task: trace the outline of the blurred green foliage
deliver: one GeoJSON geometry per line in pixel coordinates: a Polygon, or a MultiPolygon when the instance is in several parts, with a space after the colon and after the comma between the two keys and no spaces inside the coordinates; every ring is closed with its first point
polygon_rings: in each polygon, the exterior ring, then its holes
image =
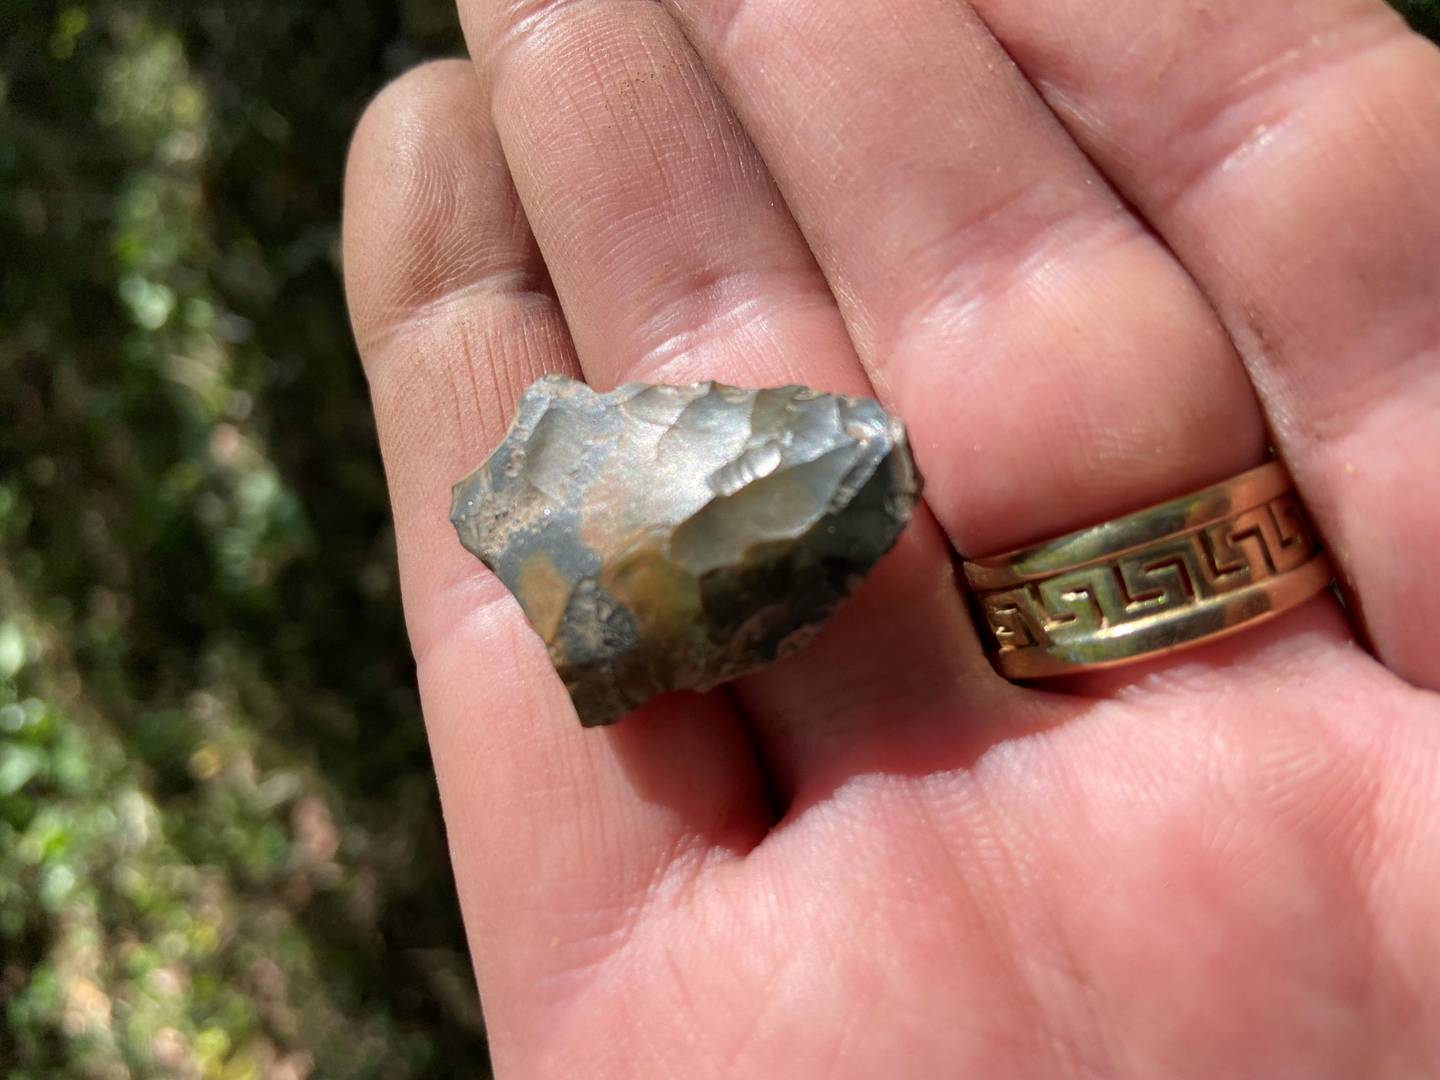
{"type": "Polygon", "coordinates": [[[0,1075],[12,1080],[70,1077],[453,1077],[485,1074],[486,1056],[402,628],[383,481],[336,270],[340,180],[348,134],[365,100],[385,79],[426,56],[460,48],[450,2],[351,0],[315,5],[238,0],[184,2],[0,0],[0,1000],[0,1075]]]}
{"type": "MultiPolygon", "coordinates": [[[[336,267],[340,176],[348,133],[366,98],[387,78],[427,56],[459,50],[451,0],[344,0],[324,5],[258,0],[0,0],[0,1072],[6,1079],[200,1077],[230,1080],[482,1076],[487,1062],[400,619],[385,496],[363,382],[354,359],[336,267]]],[[[1402,0],[1414,25],[1440,39],[1440,0],[1402,0]]]]}

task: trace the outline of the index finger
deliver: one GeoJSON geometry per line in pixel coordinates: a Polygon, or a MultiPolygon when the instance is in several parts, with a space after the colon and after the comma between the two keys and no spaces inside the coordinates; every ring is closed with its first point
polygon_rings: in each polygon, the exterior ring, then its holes
{"type": "Polygon", "coordinates": [[[541,372],[578,372],[565,327],[491,129],[480,85],[468,63],[450,62],[421,67],[384,91],[357,130],[346,182],[345,268],[353,320],[372,391],[394,511],[407,615],[460,893],[497,1055],[516,1045],[539,1046],[549,1012],[565,1002],[554,986],[579,987],[641,910],[660,879],[698,865],[690,855],[752,847],[769,820],[746,735],[724,696],[675,698],[633,717],[617,733],[582,731],[543,647],[497,579],[461,548],[447,519],[451,484],[479,463],[502,435],[521,389],[541,372]]]}

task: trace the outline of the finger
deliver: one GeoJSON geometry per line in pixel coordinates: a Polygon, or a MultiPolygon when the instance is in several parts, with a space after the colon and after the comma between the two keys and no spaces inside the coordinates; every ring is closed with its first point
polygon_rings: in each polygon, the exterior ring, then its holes
{"type": "MultiPolygon", "coordinates": [[[[477,3],[461,3],[470,48],[493,91],[496,123],[523,202],[552,274],[588,380],[603,386],[634,379],[683,382],[706,378],[755,387],[799,383],[841,393],[871,394],[827,283],[757,156],[675,25],[657,5],[603,3],[477,3]]],[[[872,694],[900,685],[933,690],[953,685],[958,670],[981,663],[954,589],[930,587],[951,578],[949,554],[931,520],[921,514],[880,580],[871,583],[818,644],[776,673],[742,683],[736,692],[758,730],[762,751],[782,796],[842,727],[847,741],[858,736],[843,711],[817,705],[816,687],[864,687],[872,694]],[[890,647],[861,649],[843,627],[865,625],[890,647]],[[806,706],[791,724],[779,720],[796,696],[806,706]]]]}
{"type": "Polygon", "coordinates": [[[1415,684],[1440,689],[1440,598],[1430,567],[1440,527],[1440,316],[1434,288],[1440,273],[1440,53],[1408,30],[1380,0],[1168,2],[1067,0],[1044,8],[1002,0],[977,0],[976,6],[1093,157],[1158,228],[1209,293],[1245,358],[1280,445],[1362,611],[1379,656],[1415,684]]]}
{"type": "Polygon", "coordinates": [[[544,252],[587,378],[602,388],[627,380],[684,382],[713,376],[751,385],[804,382],[838,392],[865,393],[870,389],[846,342],[833,298],[753,151],[674,25],[655,5],[554,0],[460,0],[468,44],[493,97],[496,125],[530,223],[544,252]]]}
{"type": "Polygon", "coordinates": [[[535,1005],[594,965],[653,886],[710,852],[755,843],[769,821],[746,736],[723,698],[686,698],[633,719],[618,739],[582,730],[539,642],[495,578],[460,548],[447,521],[450,484],[478,463],[500,438],[520,389],[541,372],[577,370],[562,318],[517,201],[471,67],[458,61],[421,67],[388,88],[368,110],[355,136],[347,177],[344,253],[354,325],[371,386],[394,510],[407,614],[461,896],[474,949],[493,1033],[502,1042],[545,1016],[535,1005]]]}
{"type": "Polygon", "coordinates": [[[910,423],[927,483],[927,498],[960,551],[982,556],[1118,515],[1237,473],[1262,461],[1265,435],[1252,390],[1203,297],[1173,259],[1105,184],[965,4],[945,0],[860,0],[842,5],[815,0],[667,0],[734,103],[825,267],[873,380],[910,423]]]}

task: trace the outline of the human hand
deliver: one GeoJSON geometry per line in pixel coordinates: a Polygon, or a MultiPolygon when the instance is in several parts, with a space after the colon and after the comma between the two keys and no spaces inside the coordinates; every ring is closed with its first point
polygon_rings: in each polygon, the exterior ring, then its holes
{"type": "Polygon", "coordinates": [[[1063,0],[1050,4],[975,0],[812,0],[460,0],[472,58],[415,70],[381,94],[360,125],[350,163],[345,230],[346,279],[390,480],[410,634],[497,1069],[512,1076],[1412,1077],[1440,1072],[1440,596],[1432,569],[1440,528],[1440,58],[1377,0],[1063,0]],[[662,698],[608,731],[582,731],[540,644],[499,582],[460,548],[446,519],[450,487],[498,443],[523,386],[552,370],[607,387],[626,380],[787,384],[877,396],[906,421],[928,489],[905,539],[809,650],[718,693],[662,698]],[[1048,692],[1004,683],[983,659],[952,570],[952,549],[982,556],[1127,512],[1258,465],[1272,439],[1296,478],[1380,659],[1368,656],[1330,595],[1237,637],[1048,692]]]}

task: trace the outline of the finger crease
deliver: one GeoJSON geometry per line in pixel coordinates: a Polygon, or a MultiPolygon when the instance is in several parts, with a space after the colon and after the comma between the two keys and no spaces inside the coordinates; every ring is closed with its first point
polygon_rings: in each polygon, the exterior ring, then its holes
{"type": "Polygon", "coordinates": [[[1217,177],[1225,176],[1250,156],[1269,147],[1284,135],[1289,119],[1307,103],[1304,95],[1293,95],[1282,101],[1279,92],[1319,79],[1334,81],[1334,71],[1379,50],[1409,42],[1411,36],[1389,11],[1351,19],[1344,29],[1315,35],[1229,85],[1224,92],[1202,100],[1183,117],[1170,133],[1165,145],[1194,148],[1193,153],[1176,155],[1168,166],[1160,166],[1153,180],[1153,210],[1166,214],[1217,177]]]}
{"type": "Polygon", "coordinates": [[[899,354],[902,344],[934,321],[969,323],[978,319],[983,309],[1007,296],[1016,286],[1034,290],[1038,283],[1056,275],[1043,272],[1059,262],[1090,259],[1109,246],[1142,238],[1146,235],[1133,219],[1118,210],[1118,204],[1085,202],[1054,205],[1048,193],[1033,187],[1019,190],[935,238],[929,247],[936,254],[915,256],[913,262],[943,264],[948,268],[931,276],[933,283],[908,306],[891,332],[880,339],[874,352],[879,362],[899,354]]]}
{"type": "MultiPolygon", "coordinates": [[[[416,329],[438,319],[455,308],[465,306],[483,307],[516,302],[532,302],[559,306],[548,275],[540,266],[524,265],[496,269],[417,304],[404,305],[404,313],[376,320],[377,329],[357,329],[357,344],[362,357],[373,358],[389,352],[388,345],[411,334],[416,329]]],[[[376,366],[373,362],[366,364],[367,376],[374,383],[376,366]]]]}

